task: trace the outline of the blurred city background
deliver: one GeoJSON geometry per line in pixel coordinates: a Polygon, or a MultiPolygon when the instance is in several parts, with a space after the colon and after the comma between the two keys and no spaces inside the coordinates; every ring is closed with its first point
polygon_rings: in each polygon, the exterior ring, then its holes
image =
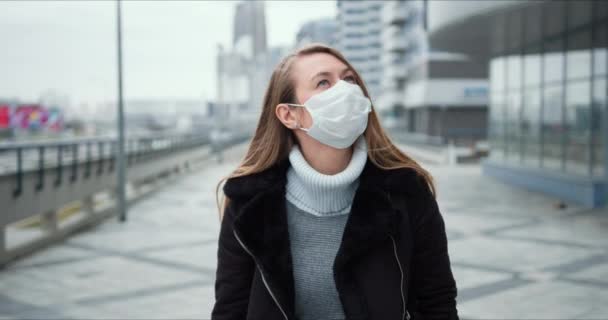
{"type": "Polygon", "coordinates": [[[237,165],[256,126],[265,89],[274,66],[288,53],[308,43],[319,42],[338,48],[362,75],[383,125],[397,145],[431,171],[437,181],[439,203],[448,234],[450,257],[458,288],[457,306],[462,319],[608,319],[608,1],[329,0],[321,1],[121,1],[90,1],[0,1],[0,319],[178,319],[209,319],[213,301],[219,219],[215,199],[215,185],[237,165]],[[118,218],[119,144],[119,82],[123,89],[127,217],[118,218]]]}

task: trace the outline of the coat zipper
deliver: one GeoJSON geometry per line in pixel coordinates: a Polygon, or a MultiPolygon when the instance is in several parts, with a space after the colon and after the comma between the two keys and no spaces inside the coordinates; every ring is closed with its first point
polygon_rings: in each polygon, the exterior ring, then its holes
{"type": "Polygon", "coordinates": [[[402,266],[399,259],[397,252],[397,248],[396,243],[393,236],[391,235],[390,235],[393,245],[394,251],[394,255],[400,270],[401,276],[401,283],[400,287],[401,291],[401,296],[403,307],[403,316],[404,316],[408,317],[405,319],[410,320],[410,315],[406,307],[405,296],[403,290],[404,275],[402,266]]]}
{"type": "MultiPolygon", "coordinates": [[[[261,277],[264,284],[269,293],[280,310],[286,320],[290,320],[289,319],[287,315],[279,303],[269,286],[264,276],[264,274],[259,266],[256,261],[256,266],[260,272],[261,277]]],[[[235,230],[233,230],[233,233],[236,239],[246,252],[254,258],[254,256],[242,242],[238,236],[235,230]]]]}

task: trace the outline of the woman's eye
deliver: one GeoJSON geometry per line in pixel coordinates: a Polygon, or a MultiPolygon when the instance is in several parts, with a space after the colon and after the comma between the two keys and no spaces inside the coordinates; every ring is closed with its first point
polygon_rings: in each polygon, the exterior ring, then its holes
{"type": "Polygon", "coordinates": [[[352,83],[356,83],[356,81],[354,77],[355,76],[348,76],[343,79],[346,81],[352,83]]]}
{"type": "Polygon", "coordinates": [[[322,85],[329,85],[329,81],[327,80],[322,80],[318,82],[317,87],[317,88],[321,86],[322,85]]]}

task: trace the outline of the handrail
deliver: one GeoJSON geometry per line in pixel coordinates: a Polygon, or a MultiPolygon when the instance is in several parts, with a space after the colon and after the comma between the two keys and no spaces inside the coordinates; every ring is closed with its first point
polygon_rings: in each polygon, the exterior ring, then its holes
{"type": "MultiPolygon", "coordinates": [[[[64,162],[64,153],[71,154],[70,165],[71,172],[70,181],[75,182],[78,176],[78,164],[84,163],[84,178],[87,179],[91,177],[93,170],[93,160],[98,162],[95,174],[100,175],[104,170],[105,161],[110,163],[106,170],[113,171],[114,167],[115,153],[117,141],[116,137],[91,137],[46,141],[5,142],[0,144],[0,155],[15,152],[15,170],[0,171],[0,175],[14,174],[16,181],[13,191],[13,197],[19,197],[22,192],[23,178],[24,172],[36,170],[38,178],[35,189],[39,191],[45,186],[44,173],[50,166],[56,169],[56,178],[53,185],[57,187],[63,183],[61,178],[64,166],[68,166],[68,162],[64,162]],[[26,167],[25,163],[26,155],[32,156],[31,152],[35,152],[36,165],[26,167]],[[55,163],[50,162],[45,155],[50,154],[55,153],[55,163]],[[81,148],[84,148],[84,158],[79,157],[81,148]],[[108,144],[109,152],[105,152],[108,144]]],[[[209,135],[189,134],[187,135],[133,135],[126,138],[125,142],[127,165],[131,165],[142,160],[158,155],[166,154],[174,151],[210,143],[209,135]]]]}
{"type": "MultiPolygon", "coordinates": [[[[115,141],[118,139],[110,134],[106,136],[80,137],[68,138],[58,138],[39,140],[13,141],[0,141],[0,151],[9,150],[17,148],[35,148],[41,146],[47,147],[89,142],[104,142],[115,141]]],[[[171,135],[161,134],[132,134],[126,137],[129,140],[139,140],[162,139],[168,139],[178,137],[208,137],[208,135],[194,134],[185,134],[179,135],[175,134],[171,135]]]]}
{"type": "MultiPolygon", "coordinates": [[[[101,192],[114,196],[116,183],[115,168],[115,160],[117,140],[94,137],[86,139],[74,139],[48,143],[44,142],[11,144],[12,149],[5,144],[3,151],[0,155],[0,161],[13,160],[10,156],[2,158],[7,152],[15,154],[16,167],[14,171],[0,173],[0,201],[4,205],[0,212],[0,268],[7,263],[27,253],[44,247],[49,243],[63,239],[74,232],[113,214],[113,206],[103,207],[98,213],[93,207],[94,197],[101,192]],[[7,230],[10,224],[40,216],[41,226],[45,231],[41,236],[27,239],[16,244],[8,245],[6,240],[7,230]],[[60,225],[58,211],[68,203],[80,202],[85,214],[60,225]]],[[[222,138],[212,139],[207,135],[141,136],[127,139],[128,179],[134,190],[130,204],[150,190],[161,188],[165,179],[187,172],[215,155],[220,155],[222,150],[250,138],[251,134],[244,129],[222,138]]]]}

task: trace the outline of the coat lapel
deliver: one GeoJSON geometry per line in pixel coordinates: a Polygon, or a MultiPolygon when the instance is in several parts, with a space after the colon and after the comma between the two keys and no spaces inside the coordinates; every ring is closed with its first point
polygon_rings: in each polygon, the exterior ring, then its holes
{"type": "Polygon", "coordinates": [[[233,229],[253,256],[255,261],[280,305],[290,317],[294,318],[295,293],[289,237],[287,226],[286,201],[284,196],[286,183],[286,172],[289,166],[287,157],[270,168],[255,174],[228,180],[224,188],[224,192],[228,197],[246,199],[237,211],[233,225],[233,229]]]}
{"type": "MultiPolygon", "coordinates": [[[[286,172],[290,165],[286,157],[270,168],[256,174],[227,180],[224,190],[228,197],[245,199],[238,210],[233,226],[242,242],[249,250],[267,278],[266,279],[281,305],[289,314],[293,314],[294,299],[295,299],[292,261],[288,229],[285,194],[286,172]]],[[[394,206],[386,189],[389,183],[387,172],[377,167],[368,159],[360,178],[359,186],[355,194],[340,246],[333,264],[335,274],[340,274],[360,257],[386,239],[391,234],[396,234],[402,216],[394,206]]]]}
{"type": "Polygon", "coordinates": [[[389,235],[396,235],[399,224],[400,216],[392,205],[389,196],[381,189],[375,186],[360,185],[355,195],[348,220],[345,227],[343,238],[334,262],[334,268],[336,272],[340,271],[380,243],[389,237],[389,235]]]}

